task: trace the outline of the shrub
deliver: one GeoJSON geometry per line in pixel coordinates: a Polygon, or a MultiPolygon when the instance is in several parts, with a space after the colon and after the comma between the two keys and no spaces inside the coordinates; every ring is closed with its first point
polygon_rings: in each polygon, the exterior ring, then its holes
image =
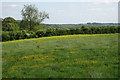
{"type": "Polygon", "coordinates": [[[8,23],[6,24],[2,27],[3,31],[14,31],[19,30],[19,26],[17,24],[13,23],[8,23]]]}
{"type": "Polygon", "coordinates": [[[85,26],[82,26],[81,28],[81,32],[84,34],[88,34],[89,32],[89,28],[85,26]]]}
{"type": "Polygon", "coordinates": [[[36,32],[36,34],[38,37],[42,37],[46,34],[45,33],[44,31],[40,31],[40,30],[36,32]]]}
{"type": "Polygon", "coordinates": [[[2,32],[2,41],[9,41],[10,39],[10,37],[9,32],[2,32]]]}
{"type": "Polygon", "coordinates": [[[4,26],[8,23],[16,23],[16,20],[14,18],[10,17],[7,17],[3,19],[2,24],[4,26]]]}
{"type": "Polygon", "coordinates": [[[46,31],[45,36],[52,36],[56,35],[56,29],[54,28],[48,28],[46,31]]]}
{"type": "Polygon", "coordinates": [[[2,23],[2,27],[3,31],[14,31],[19,29],[19,27],[15,19],[11,17],[7,17],[3,19],[2,23]]]}
{"type": "Polygon", "coordinates": [[[29,38],[37,38],[39,36],[37,35],[36,34],[36,33],[32,31],[29,31],[29,35],[30,33],[29,38]]]}
{"type": "Polygon", "coordinates": [[[29,29],[29,25],[27,21],[23,20],[20,22],[20,29],[23,30],[28,30],[29,29]]]}
{"type": "Polygon", "coordinates": [[[9,32],[10,40],[16,40],[17,39],[16,36],[17,38],[17,33],[15,31],[11,31],[9,32]]]}
{"type": "Polygon", "coordinates": [[[39,30],[35,32],[33,31],[29,31],[25,30],[21,31],[3,31],[2,38],[4,39],[1,41],[15,40],[19,39],[34,38],[42,37],[47,36],[51,36],[62,35],[77,34],[99,34],[114,33],[118,33],[119,31],[119,27],[117,26],[112,26],[106,27],[108,26],[94,27],[84,27],[84,26],[81,28],[70,28],[72,29],[64,28],[59,28],[61,29],[55,28],[49,28],[45,31],[46,30],[39,30]]]}
{"type": "Polygon", "coordinates": [[[62,29],[64,28],[60,29],[56,29],[55,33],[58,35],[65,35],[69,34],[68,29],[62,29]]]}

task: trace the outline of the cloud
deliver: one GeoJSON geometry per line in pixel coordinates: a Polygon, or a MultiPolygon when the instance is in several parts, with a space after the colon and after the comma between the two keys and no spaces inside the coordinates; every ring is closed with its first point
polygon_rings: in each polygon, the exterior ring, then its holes
{"type": "Polygon", "coordinates": [[[13,4],[11,5],[7,5],[10,7],[17,7],[19,5],[13,4]]]}
{"type": "Polygon", "coordinates": [[[21,5],[14,4],[4,5],[4,4],[1,6],[9,7],[13,7],[13,8],[17,7],[21,7],[21,5]]]}

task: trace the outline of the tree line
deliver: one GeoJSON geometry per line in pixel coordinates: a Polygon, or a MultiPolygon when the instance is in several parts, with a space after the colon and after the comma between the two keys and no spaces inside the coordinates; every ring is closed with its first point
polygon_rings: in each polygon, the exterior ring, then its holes
{"type": "Polygon", "coordinates": [[[95,27],[91,26],[93,27],[88,27],[84,25],[82,27],[78,28],[59,28],[61,29],[57,28],[46,28],[45,24],[42,24],[42,23],[45,19],[49,19],[49,15],[45,11],[43,12],[39,12],[37,8],[33,5],[24,5],[24,8],[21,10],[22,20],[15,20],[15,19],[11,17],[7,17],[3,19],[2,20],[2,41],[6,41],[22,39],[31,38],[36,38],[48,36],[53,36],[66,35],[83,34],[103,34],[114,33],[118,33],[119,31],[119,27],[117,26],[103,26],[95,27]]]}
{"type": "Polygon", "coordinates": [[[45,30],[31,31],[26,30],[16,31],[3,31],[2,34],[2,39],[3,41],[16,40],[21,39],[36,38],[50,36],[54,36],[67,35],[82,34],[106,34],[115,33],[119,33],[120,28],[118,31],[118,26],[111,26],[103,27],[105,26],[99,27],[89,27],[83,26],[80,28],[60,28],[62,29],[54,28],[48,28],[45,30]]]}

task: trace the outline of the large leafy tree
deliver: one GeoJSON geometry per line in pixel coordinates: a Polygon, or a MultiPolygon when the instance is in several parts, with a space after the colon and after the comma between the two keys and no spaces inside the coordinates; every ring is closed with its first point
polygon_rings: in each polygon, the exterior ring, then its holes
{"type": "Polygon", "coordinates": [[[30,30],[34,29],[33,28],[36,24],[40,24],[42,22],[46,19],[49,19],[49,15],[44,11],[45,12],[39,12],[37,8],[36,9],[35,5],[24,5],[24,7],[21,12],[22,16],[23,16],[23,20],[22,20],[24,24],[24,21],[27,25],[28,23],[29,28],[28,26],[29,30],[30,30]]]}
{"type": "Polygon", "coordinates": [[[11,17],[7,17],[3,19],[2,24],[2,30],[5,31],[12,31],[19,30],[19,28],[18,24],[17,24],[15,19],[11,17]]]}
{"type": "Polygon", "coordinates": [[[4,26],[6,26],[7,23],[16,23],[16,20],[14,18],[10,17],[7,17],[3,19],[2,24],[4,26]]]}

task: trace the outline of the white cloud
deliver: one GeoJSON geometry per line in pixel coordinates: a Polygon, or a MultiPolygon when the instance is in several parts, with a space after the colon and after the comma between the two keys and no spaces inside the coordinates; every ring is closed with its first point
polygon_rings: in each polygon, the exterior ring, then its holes
{"type": "Polygon", "coordinates": [[[13,4],[12,5],[8,5],[8,6],[13,7],[17,7],[19,5],[13,4]]]}
{"type": "Polygon", "coordinates": [[[19,5],[15,4],[5,5],[4,4],[1,6],[12,7],[21,7],[23,5],[19,5]]]}

